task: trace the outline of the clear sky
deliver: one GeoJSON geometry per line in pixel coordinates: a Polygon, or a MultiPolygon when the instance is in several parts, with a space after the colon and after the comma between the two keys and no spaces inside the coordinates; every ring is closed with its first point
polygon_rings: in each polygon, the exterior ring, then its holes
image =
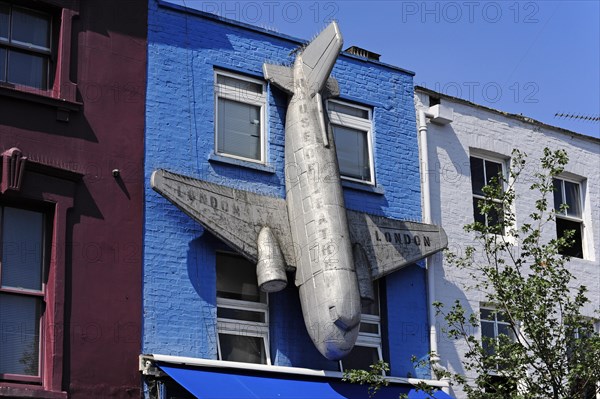
{"type": "Polygon", "coordinates": [[[416,72],[415,84],[506,112],[519,114],[590,136],[600,138],[600,122],[555,117],[556,112],[595,117],[600,117],[600,1],[409,1],[286,1],[272,0],[244,1],[169,0],[188,6],[306,40],[312,38],[332,19],[338,20],[344,39],[344,48],[354,45],[381,54],[381,61],[416,72]]]}

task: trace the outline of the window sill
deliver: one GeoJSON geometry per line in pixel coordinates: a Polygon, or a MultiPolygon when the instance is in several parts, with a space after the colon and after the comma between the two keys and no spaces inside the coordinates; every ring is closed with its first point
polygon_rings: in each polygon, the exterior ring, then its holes
{"type": "Polygon", "coordinates": [[[49,91],[36,91],[32,89],[28,89],[1,84],[0,87],[0,96],[8,97],[21,100],[57,108],[57,119],[63,121],[68,121],[68,116],[69,112],[79,112],[84,104],[81,103],[53,97],[50,96],[49,91]]]}
{"type": "Polygon", "coordinates": [[[66,392],[62,392],[48,391],[39,386],[25,386],[16,384],[0,383],[0,397],[23,398],[55,399],[67,399],[68,396],[66,392]]]}
{"type": "Polygon", "coordinates": [[[383,187],[375,185],[372,185],[355,182],[342,179],[342,187],[352,189],[354,190],[367,192],[375,194],[384,195],[385,191],[383,187]]]}
{"type": "Polygon", "coordinates": [[[275,173],[275,168],[271,166],[256,163],[228,157],[212,153],[209,158],[209,162],[214,162],[231,165],[253,169],[261,172],[270,173],[275,173]]]}
{"type": "Polygon", "coordinates": [[[559,256],[564,257],[562,258],[569,257],[570,261],[581,262],[586,262],[592,264],[597,265],[597,262],[592,259],[584,257],[579,257],[571,255],[567,255],[559,254],[559,256]]]}

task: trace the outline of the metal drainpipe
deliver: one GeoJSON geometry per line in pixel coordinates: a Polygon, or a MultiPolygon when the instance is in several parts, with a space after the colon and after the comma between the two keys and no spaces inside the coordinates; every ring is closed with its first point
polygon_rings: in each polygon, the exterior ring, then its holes
{"type": "MultiPolygon", "coordinates": [[[[421,163],[421,171],[423,202],[423,223],[431,223],[431,208],[429,174],[428,149],[427,140],[427,118],[434,116],[423,109],[418,109],[418,116],[419,147],[421,163]]],[[[433,300],[435,297],[435,271],[434,267],[433,256],[425,258],[427,274],[428,303],[428,310],[430,345],[430,351],[435,354],[430,358],[431,362],[431,378],[434,379],[435,369],[444,369],[439,363],[440,359],[438,350],[437,333],[435,311],[433,304],[433,300]]],[[[441,388],[445,393],[449,393],[449,388],[441,388]]],[[[445,377],[441,379],[449,382],[448,378],[445,377]]]]}

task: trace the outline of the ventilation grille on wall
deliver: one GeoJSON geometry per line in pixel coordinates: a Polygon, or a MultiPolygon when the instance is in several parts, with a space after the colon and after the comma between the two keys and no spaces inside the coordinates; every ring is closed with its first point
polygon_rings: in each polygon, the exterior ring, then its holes
{"type": "Polygon", "coordinates": [[[380,54],[375,53],[359,47],[355,46],[351,46],[344,51],[347,52],[347,53],[366,58],[371,60],[378,61],[379,61],[380,57],[380,54]]]}

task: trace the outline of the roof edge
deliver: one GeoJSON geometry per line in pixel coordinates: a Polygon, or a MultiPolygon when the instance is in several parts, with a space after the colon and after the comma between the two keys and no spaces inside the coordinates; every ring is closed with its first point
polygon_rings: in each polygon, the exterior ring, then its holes
{"type": "MultiPolygon", "coordinates": [[[[194,15],[211,20],[216,21],[241,28],[285,40],[298,46],[307,44],[310,40],[304,40],[285,34],[243,22],[196,9],[175,4],[167,0],[157,0],[158,7],[168,8],[180,12],[194,15]]],[[[401,72],[415,77],[415,72],[396,66],[354,55],[343,51],[339,55],[349,58],[401,72]]]]}
{"type": "Polygon", "coordinates": [[[425,94],[438,96],[438,97],[480,109],[510,118],[518,120],[522,122],[538,126],[557,131],[557,132],[596,142],[600,144],[600,138],[598,138],[580,133],[556,126],[548,124],[532,118],[523,115],[510,113],[475,103],[471,101],[441,93],[423,86],[415,85],[415,92],[421,92],[425,94]]]}

